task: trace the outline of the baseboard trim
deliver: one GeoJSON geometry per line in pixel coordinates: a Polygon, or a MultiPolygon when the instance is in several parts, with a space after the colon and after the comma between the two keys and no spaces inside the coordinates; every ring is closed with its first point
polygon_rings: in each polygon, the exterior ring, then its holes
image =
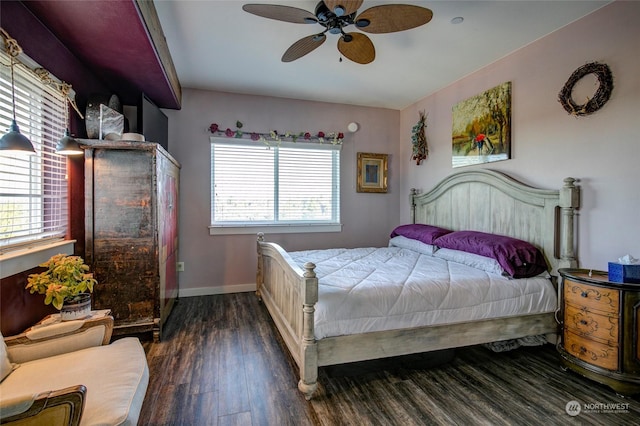
{"type": "Polygon", "coordinates": [[[212,295],[236,293],[248,292],[252,292],[256,291],[256,286],[255,282],[250,284],[242,284],[223,286],[210,287],[190,288],[179,288],[179,297],[191,297],[212,295]]]}

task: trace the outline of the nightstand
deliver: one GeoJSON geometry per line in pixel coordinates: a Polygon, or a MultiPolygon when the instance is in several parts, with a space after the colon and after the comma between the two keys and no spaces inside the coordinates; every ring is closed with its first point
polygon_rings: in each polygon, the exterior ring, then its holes
{"type": "Polygon", "coordinates": [[[607,272],[582,269],[560,269],[559,273],[561,277],[559,290],[560,300],[562,335],[558,348],[564,366],[588,378],[604,384],[614,389],[617,393],[629,395],[640,392],[640,285],[609,282],[607,272]]]}

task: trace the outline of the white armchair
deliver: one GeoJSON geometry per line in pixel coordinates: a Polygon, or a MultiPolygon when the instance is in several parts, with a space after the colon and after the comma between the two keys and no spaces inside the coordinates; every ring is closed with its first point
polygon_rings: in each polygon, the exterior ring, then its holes
{"type": "Polygon", "coordinates": [[[110,315],[95,319],[64,322],[31,329],[19,335],[0,339],[0,424],[9,423],[44,425],[136,425],[148,384],[149,372],[144,351],[137,338],[124,338],[109,344],[113,327],[113,319],[110,315]]]}

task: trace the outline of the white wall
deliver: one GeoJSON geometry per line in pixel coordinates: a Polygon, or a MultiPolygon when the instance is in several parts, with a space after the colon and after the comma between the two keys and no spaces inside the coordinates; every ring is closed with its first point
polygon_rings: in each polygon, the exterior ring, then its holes
{"type": "MultiPolygon", "coordinates": [[[[627,253],[640,257],[640,138],[637,130],[640,119],[640,26],[637,21],[640,16],[640,2],[617,1],[535,42],[401,111],[400,124],[400,194],[406,194],[411,187],[428,189],[443,177],[460,170],[451,168],[451,109],[456,103],[506,81],[512,81],[512,159],[474,167],[500,170],[530,185],[551,189],[559,188],[567,176],[578,178],[582,189],[582,206],[579,212],[577,252],[582,267],[607,270],[607,262],[627,253]],[[593,61],[607,63],[613,72],[614,86],[611,98],[603,108],[591,115],[578,118],[568,115],[557,100],[558,93],[576,68],[593,61]],[[430,157],[419,167],[409,161],[411,127],[417,122],[421,109],[428,113],[427,137],[430,149],[430,157]]],[[[597,86],[596,79],[591,76],[577,84],[575,98],[577,102],[594,93],[597,86]]],[[[400,202],[400,221],[409,221],[409,207],[400,202]]]]}
{"type": "Polygon", "coordinates": [[[400,111],[255,96],[187,89],[183,93],[183,105],[181,110],[163,110],[169,118],[170,151],[181,164],[180,205],[179,260],[185,262],[185,271],[180,273],[180,296],[248,290],[255,284],[256,256],[256,235],[210,236],[207,228],[210,223],[210,133],[206,130],[213,121],[222,127],[235,129],[236,120],[242,121],[245,131],[267,132],[274,129],[280,132],[321,131],[343,131],[345,135],[341,156],[341,217],[344,229],[341,233],[271,234],[266,230],[268,240],[277,242],[288,250],[314,248],[370,246],[387,245],[389,232],[399,221],[399,204],[408,200],[405,193],[399,191],[400,179],[398,172],[400,167],[398,134],[400,111]],[[355,193],[357,152],[389,153],[389,190],[387,194],[355,193]],[[355,133],[346,132],[348,122],[358,122],[361,128],[355,133]]]}

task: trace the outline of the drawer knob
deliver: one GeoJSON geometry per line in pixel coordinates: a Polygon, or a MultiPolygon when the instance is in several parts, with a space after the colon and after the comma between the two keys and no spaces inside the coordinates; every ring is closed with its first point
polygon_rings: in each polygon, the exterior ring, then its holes
{"type": "Polygon", "coordinates": [[[579,324],[586,325],[588,324],[586,320],[580,320],[579,322],[581,323],[579,324]]]}
{"type": "Polygon", "coordinates": [[[586,293],[584,290],[581,294],[581,297],[585,298],[588,297],[587,291],[586,293]]]}
{"type": "Polygon", "coordinates": [[[586,353],[587,349],[583,346],[582,346],[579,348],[581,353],[586,353]]]}

